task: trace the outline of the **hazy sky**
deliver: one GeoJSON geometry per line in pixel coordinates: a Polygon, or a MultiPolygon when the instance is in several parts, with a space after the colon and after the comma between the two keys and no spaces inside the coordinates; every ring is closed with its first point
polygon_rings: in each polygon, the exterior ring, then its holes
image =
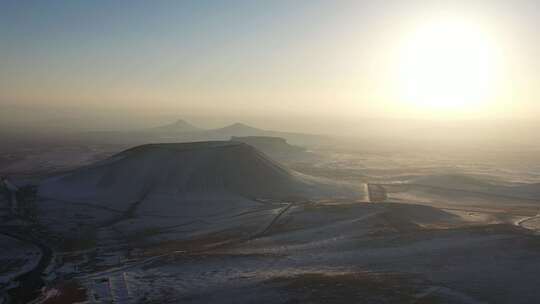
{"type": "Polygon", "coordinates": [[[90,110],[125,109],[130,111],[177,112],[186,114],[289,115],[348,117],[452,118],[487,117],[534,117],[539,115],[540,77],[540,1],[319,1],[315,0],[297,1],[98,1],[37,1],[1,0],[0,5],[0,105],[44,105],[81,108],[90,110]]]}

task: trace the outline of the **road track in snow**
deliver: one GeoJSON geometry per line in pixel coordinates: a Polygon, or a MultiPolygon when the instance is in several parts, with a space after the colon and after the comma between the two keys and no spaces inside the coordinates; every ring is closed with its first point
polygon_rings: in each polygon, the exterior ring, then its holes
{"type": "Polygon", "coordinates": [[[278,213],[272,220],[263,230],[259,232],[254,234],[255,235],[250,236],[248,240],[254,239],[263,235],[271,229],[274,224],[278,221],[280,217],[294,205],[294,203],[289,203],[289,204],[281,209],[278,213]]]}
{"type": "Polygon", "coordinates": [[[528,222],[533,220],[537,220],[540,219],[540,211],[538,214],[534,216],[528,217],[523,218],[515,222],[515,226],[516,225],[525,229],[536,231],[539,231],[537,230],[531,229],[526,227],[524,224],[528,222]]]}

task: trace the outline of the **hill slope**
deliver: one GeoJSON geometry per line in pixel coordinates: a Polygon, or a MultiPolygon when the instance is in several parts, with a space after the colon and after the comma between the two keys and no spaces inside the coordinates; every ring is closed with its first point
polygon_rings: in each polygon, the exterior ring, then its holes
{"type": "Polygon", "coordinates": [[[286,200],[296,198],[308,199],[342,197],[356,197],[360,192],[352,187],[303,175],[286,169],[249,145],[238,142],[224,142],[217,141],[175,144],[151,144],[139,146],[120,153],[104,161],[48,179],[40,184],[38,192],[40,196],[67,201],[84,202],[124,208],[135,202],[152,199],[167,200],[217,199],[234,196],[235,197],[286,200]]]}

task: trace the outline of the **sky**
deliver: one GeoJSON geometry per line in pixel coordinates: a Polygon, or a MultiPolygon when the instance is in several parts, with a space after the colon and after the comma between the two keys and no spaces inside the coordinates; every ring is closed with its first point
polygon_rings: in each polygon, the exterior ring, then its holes
{"type": "Polygon", "coordinates": [[[82,112],[171,113],[182,115],[285,117],[331,117],[336,120],[342,119],[382,118],[417,119],[536,118],[540,113],[540,3],[536,1],[329,1],[314,0],[284,1],[203,1],[77,1],[22,1],[0,0],[0,105],[7,111],[15,106],[56,109],[78,109],[82,112]]]}

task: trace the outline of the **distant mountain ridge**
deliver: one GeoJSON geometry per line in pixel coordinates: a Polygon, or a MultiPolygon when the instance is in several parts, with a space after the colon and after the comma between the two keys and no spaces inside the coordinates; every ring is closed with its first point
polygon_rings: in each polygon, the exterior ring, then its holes
{"type": "Polygon", "coordinates": [[[209,129],[200,128],[184,120],[180,119],[173,123],[151,128],[137,130],[123,131],[107,131],[87,132],[80,134],[76,134],[79,140],[86,140],[98,143],[111,143],[131,145],[136,144],[158,143],[165,142],[184,142],[199,141],[228,140],[234,137],[259,136],[274,137],[279,137],[285,139],[292,144],[299,145],[317,145],[328,140],[327,136],[301,133],[274,131],[261,129],[241,123],[234,123],[221,128],[209,129]]]}
{"type": "Polygon", "coordinates": [[[285,139],[280,137],[260,136],[233,136],[230,141],[245,143],[254,147],[277,160],[286,162],[294,160],[307,159],[314,156],[307,152],[306,149],[301,147],[289,144],[285,139]]]}

